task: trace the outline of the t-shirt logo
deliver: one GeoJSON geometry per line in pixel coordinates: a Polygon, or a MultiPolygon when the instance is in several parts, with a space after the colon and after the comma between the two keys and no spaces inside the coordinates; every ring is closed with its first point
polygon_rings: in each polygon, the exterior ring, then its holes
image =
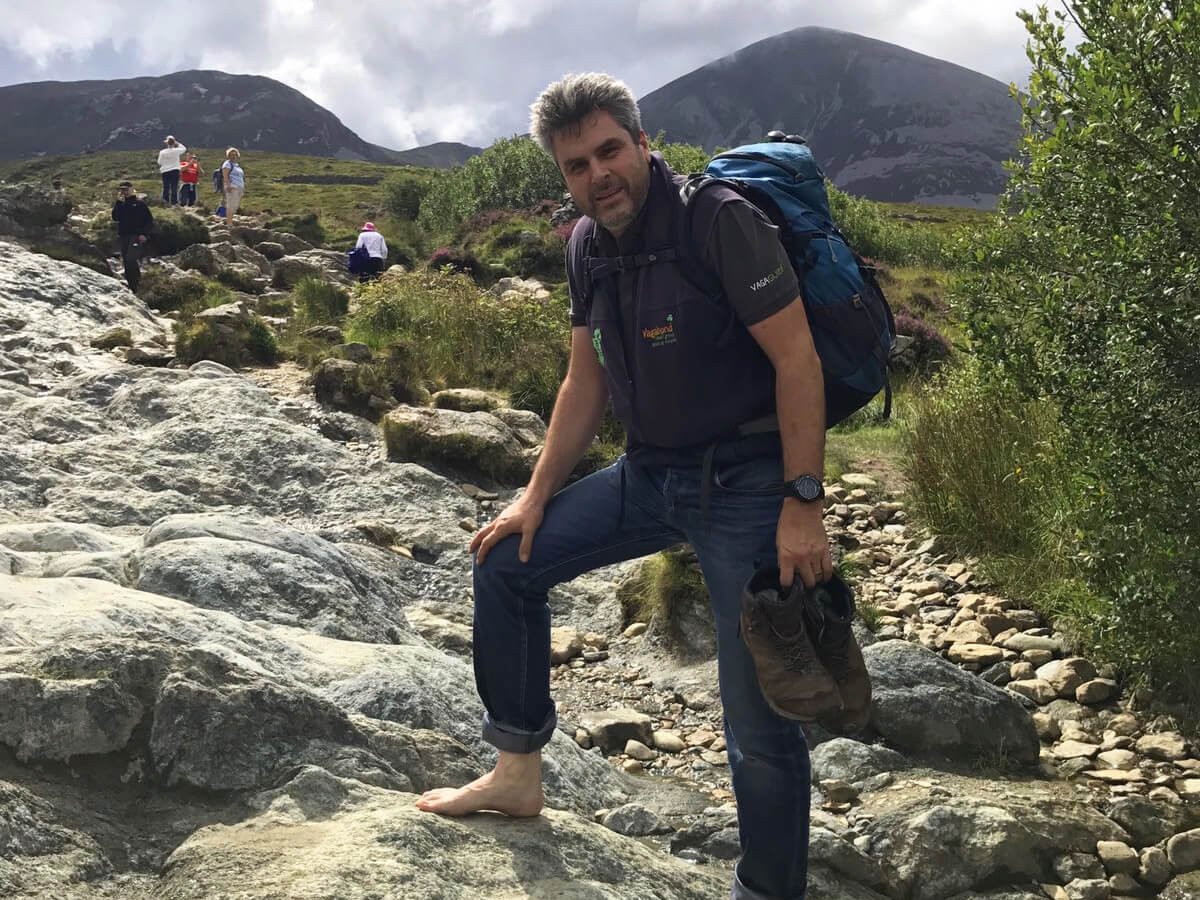
{"type": "Polygon", "coordinates": [[[655,326],[642,329],[641,335],[651,346],[656,348],[676,343],[672,314],[668,314],[663,325],[655,326]]]}
{"type": "Polygon", "coordinates": [[[595,328],[593,334],[593,345],[598,357],[601,366],[606,366],[606,360],[602,345],[602,334],[600,328],[595,328]]]}
{"type": "Polygon", "coordinates": [[[751,291],[757,292],[759,290],[768,286],[780,277],[783,273],[783,263],[777,269],[754,282],[749,285],[751,291]]]}

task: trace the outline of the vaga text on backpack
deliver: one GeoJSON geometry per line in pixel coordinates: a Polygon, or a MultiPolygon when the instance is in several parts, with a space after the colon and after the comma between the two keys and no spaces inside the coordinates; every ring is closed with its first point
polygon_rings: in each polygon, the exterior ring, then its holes
{"type": "Polygon", "coordinates": [[[767,142],[738,147],[713,158],[702,173],[691,177],[682,192],[690,211],[695,194],[714,184],[724,184],[754,204],[775,223],[798,279],[814,344],[822,363],[826,400],[826,428],[839,423],[866,404],[882,390],[886,392],[884,415],[890,415],[891,395],[886,366],[896,339],[893,315],[870,267],[856,255],[832,219],[823,175],[803,139],[773,131],[767,142]]]}

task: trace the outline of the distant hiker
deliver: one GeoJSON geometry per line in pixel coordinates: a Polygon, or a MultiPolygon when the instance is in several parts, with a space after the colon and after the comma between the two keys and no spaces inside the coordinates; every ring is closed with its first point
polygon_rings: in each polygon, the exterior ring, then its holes
{"type": "Polygon", "coordinates": [[[245,175],[240,163],[240,152],[237,148],[231,147],[226,150],[225,160],[221,168],[222,173],[225,216],[226,225],[232,226],[233,218],[239,207],[245,188],[245,175]]]}
{"type": "Polygon", "coordinates": [[[368,221],[363,224],[354,249],[364,248],[367,252],[368,256],[358,274],[360,283],[366,283],[377,278],[384,269],[388,251],[384,236],[378,232],[374,223],[368,221]]]}
{"type": "Polygon", "coordinates": [[[870,702],[861,653],[826,669],[813,643],[846,656],[851,634],[844,585],[835,577],[823,516],[825,398],[822,372],[792,264],[771,220],[732,189],[712,187],[696,195],[692,230],[684,230],[683,178],[651,151],[630,88],[605,74],[571,75],[548,87],[533,105],[531,132],[555,161],[583,216],[566,248],[572,342],[568,369],[554,406],[543,450],[524,493],[475,535],[469,546],[474,558],[474,673],[484,708],[482,738],[500,751],[494,769],[462,788],[429,790],[416,803],[420,809],[454,817],[488,809],[514,816],[536,816],[544,806],[541,752],[559,728],[550,688],[550,589],[585,572],[689,542],[699,557],[716,621],[719,681],[742,853],[733,878],[733,900],[803,900],[806,891],[811,779],[808,748],[799,722],[819,720],[837,733],[858,727],[870,702]],[[627,452],[609,467],[562,488],[596,435],[609,404],[627,432],[627,452]],[[808,623],[812,605],[828,610],[819,632],[808,623]]]}
{"type": "Polygon", "coordinates": [[[125,277],[130,290],[136,293],[140,279],[140,269],[139,262],[142,248],[153,228],[153,217],[147,204],[134,193],[132,182],[122,181],[119,185],[111,216],[117,226],[125,277]]]}
{"type": "Polygon", "coordinates": [[[197,185],[203,174],[203,170],[200,166],[195,154],[188,154],[187,161],[181,166],[180,177],[181,182],[180,193],[180,206],[195,206],[197,197],[197,185]]]}
{"type": "Polygon", "coordinates": [[[178,197],[180,179],[181,157],[186,151],[186,147],[175,140],[174,136],[168,135],[164,140],[164,146],[158,155],[158,163],[162,180],[162,201],[164,205],[177,205],[178,197]]]}

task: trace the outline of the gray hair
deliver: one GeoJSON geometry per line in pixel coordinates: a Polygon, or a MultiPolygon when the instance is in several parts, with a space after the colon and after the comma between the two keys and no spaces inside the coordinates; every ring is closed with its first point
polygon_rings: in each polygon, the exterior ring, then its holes
{"type": "Polygon", "coordinates": [[[635,98],[626,84],[604,73],[581,74],[569,74],[548,86],[531,106],[530,130],[533,137],[547,153],[553,156],[552,138],[558,133],[580,125],[585,117],[596,111],[608,112],[636,143],[642,130],[639,109],[635,98]]]}

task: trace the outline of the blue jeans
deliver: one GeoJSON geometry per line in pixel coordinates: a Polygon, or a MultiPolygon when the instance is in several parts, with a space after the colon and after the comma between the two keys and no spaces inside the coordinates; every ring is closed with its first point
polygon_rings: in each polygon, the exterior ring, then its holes
{"type": "Polygon", "coordinates": [[[521,753],[535,752],[549,741],[558,721],[549,691],[550,651],[549,588],[597,567],[650,554],[687,540],[697,553],[711,597],[717,631],[719,680],[725,719],[725,736],[738,808],[741,850],[732,893],[739,900],[801,900],[805,895],[809,830],[810,766],[806,742],[798,724],[775,715],[760,694],[752,660],[738,633],[741,591],[755,568],[776,562],[775,536],[782,497],[750,493],[781,481],[783,464],[776,455],[739,460],[718,458],[714,468],[707,516],[701,510],[701,469],[699,465],[638,465],[625,458],[561,491],[548,503],[527,564],[518,560],[519,535],[511,535],[493,547],[482,566],[475,566],[474,663],[477,688],[485,706],[483,738],[500,750],[521,753]]]}
{"type": "Polygon", "coordinates": [[[180,170],[176,169],[161,173],[163,187],[162,198],[164,204],[176,205],[178,202],[178,191],[180,180],[180,170]]]}

